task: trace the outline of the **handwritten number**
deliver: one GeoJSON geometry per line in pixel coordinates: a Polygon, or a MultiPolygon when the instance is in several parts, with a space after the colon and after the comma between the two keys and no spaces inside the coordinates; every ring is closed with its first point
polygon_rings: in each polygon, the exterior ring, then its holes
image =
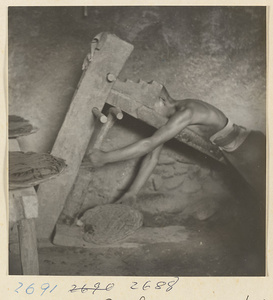
{"type": "Polygon", "coordinates": [[[86,287],[86,283],[81,289],[81,293],[84,293],[88,291],[88,289],[84,287],[86,287]]]}
{"type": "Polygon", "coordinates": [[[76,284],[72,285],[73,288],[67,291],[70,292],[72,292],[70,293],[81,291],[81,293],[86,293],[88,291],[92,291],[92,294],[95,294],[96,291],[109,291],[114,288],[114,283],[109,283],[105,288],[101,288],[101,284],[102,283],[98,282],[94,284],[93,287],[87,287],[86,284],[81,287],[78,288],[76,284]]]}
{"type": "Polygon", "coordinates": [[[23,283],[19,282],[17,282],[21,285],[15,290],[16,293],[20,293],[18,291],[23,285],[23,283]]]}
{"type": "Polygon", "coordinates": [[[179,277],[175,277],[178,278],[174,281],[172,281],[168,282],[168,286],[170,286],[166,289],[166,293],[167,292],[171,291],[174,285],[179,281],[179,277]]]}
{"type": "Polygon", "coordinates": [[[149,287],[151,286],[147,285],[150,281],[151,283],[150,279],[149,281],[145,282],[145,284],[144,284],[142,289],[145,290],[151,288],[149,287]]]}
{"type": "Polygon", "coordinates": [[[134,288],[134,286],[135,286],[139,283],[137,282],[133,282],[133,284],[130,288],[133,290],[139,289],[138,288],[134,288]]]}
{"type": "Polygon", "coordinates": [[[51,293],[57,286],[56,284],[54,287],[50,292],[51,293]]]}
{"type": "Polygon", "coordinates": [[[99,291],[100,286],[100,282],[98,282],[94,284],[94,289],[92,293],[94,296],[94,294],[98,289],[99,291]]]}
{"type": "Polygon", "coordinates": [[[41,288],[43,291],[41,295],[42,296],[49,287],[50,285],[48,283],[44,283],[41,287],[41,288]],[[43,286],[47,285],[46,286],[46,287],[43,286]]]}
{"type": "Polygon", "coordinates": [[[155,289],[161,289],[161,286],[162,288],[165,284],[166,286],[166,282],[162,281],[159,281],[156,286],[155,289]]]}
{"type": "Polygon", "coordinates": [[[29,286],[28,287],[26,290],[26,293],[29,294],[33,294],[34,290],[35,289],[31,286],[35,284],[33,283],[29,286]]]}
{"type": "MultiPolygon", "coordinates": [[[[29,295],[33,294],[35,290],[33,286],[34,284],[33,282],[32,284],[28,286],[26,290],[25,289],[26,294],[30,294],[29,295]]],[[[41,285],[41,290],[43,291],[40,296],[42,296],[46,291],[47,290],[49,289],[50,285],[49,283],[45,283],[41,285]]],[[[21,282],[19,282],[20,286],[15,290],[16,293],[20,293],[18,291],[23,285],[23,283],[21,282]]],[[[56,284],[53,289],[49,292],[51,293],[57,286],[56,284]]],[[[75,289],[75,286],[74,287],[75,289]]]]}
{"type": "Polygon", "coordinates": [[[146,299],[143,295],[139,300],[145,300],[146,299]]]}
{"type": "Polygon", "coordinates": [[[104,290],[108,291],[112,290],[114,287],[114,283],[109,283],[106,287],[106,289],[104,290]]]}
{"type": "Polygon", "coordinates": [[[74,287],[70,290],[68,291],[72,293],[77,291],[76,288],[77,287],[74,283],[74,285],[71,285],[74,287]]]}

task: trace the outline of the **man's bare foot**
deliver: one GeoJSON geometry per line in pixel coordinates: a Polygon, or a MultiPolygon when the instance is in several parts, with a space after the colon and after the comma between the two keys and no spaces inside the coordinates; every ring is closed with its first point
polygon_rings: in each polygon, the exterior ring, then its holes
{"type": "Polygon", "coordinates": [[[115,203],[127,205],[130,206],[132,206],[136,204],[137,197],[136,194],[126,193],[115,203]]]}

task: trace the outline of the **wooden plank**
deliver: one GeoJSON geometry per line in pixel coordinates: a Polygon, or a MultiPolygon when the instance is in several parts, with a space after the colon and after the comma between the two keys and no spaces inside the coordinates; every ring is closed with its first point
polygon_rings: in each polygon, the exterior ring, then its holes
{"type": "Polygon", "coordinates": [[[69,226],[61,224],[57,224],[56,229],[56,233],[53,242],[55,245],[73,247],[93,248],[108,247],[119,247],[123,248],[138,247],[142,245],[162,243],[181,243],[188,239],[188,233],[184,226],[170,226],[157,228],[147,227],[142,227],[135,232],[131,235],[124,239],[116,243],[104,245],[85,242],[83,239],[83,231],[81,227],[75,226],[69,226]]]}
{"type": "Polygon", "coordinates": [[[82,159],[85,153],[94,128],[95,119],[92,113],[92,108],[96,107],[101,110],[115,81],[107,81],[107,74],[112,73],[116,78],[133,49],[133,46],[113,35],[105,33],[101,38],[102,44],[100,42],[92,55],[92,59],[83,74],[81,78],[62,126],[59,132],[52,150],[52,155],[65,159],[68,166],[66,171],[54,180],[46,182],[40,185],[38,189],[39,207],[39,218],[37,221],[37,234],[38,238],[50,238],[57,220],[63,208],[66,199],[77,175],[82,159]]]}
{"type": "MultiPolygon", "coordinates": [[[[153,109],[148,106],[149,100],[152,102],[159,96],[160,90],[160,86],[157,82],[147,83],[141,81],[138,83],[128,80],[124,82],[117,79],[107,99],[108,104],[119,107],[128,114],[156,128],[159,128],[167,122],[167,118],[165,118],[156,113],[153,109]]],[[[224,162],[223,155],[219,149],[211,143],[207,141],[208,137],[204,131],[202,135],[202,127],[194,126],[200,132],[198,133],[192,130],[188,127],[183,130],[175,138],[179,141],[191,147],[220,162],[224,162]]]]}
{"type": "Polygon", "coordinates": [[[9,201],[10,219],[9,219],[11,223],[16,222],[22,219],[25,219],[38,218],[38,202],[37,195],[33,187],[28,188],[20,189],[9,191],[9,201]]]}
{"type": "Polygon", "coordinates": [[[23,219],[18,222],[19,237],[20,249],[21,262],[22,264],[23,275],[39,275],[39,266],[38,257],[37,244],[35,226],[35,219],[23,219]]]}

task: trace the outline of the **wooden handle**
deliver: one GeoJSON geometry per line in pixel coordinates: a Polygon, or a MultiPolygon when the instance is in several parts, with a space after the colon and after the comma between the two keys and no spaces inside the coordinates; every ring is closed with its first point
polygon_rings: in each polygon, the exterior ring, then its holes
{"type": "Polygon", "coordinates": [[[107,117],[107,121],[101,128],[101,129],[96,138],[96,140],[93,146],[93,148],[95,148],[99,149],[101,146],[103,142],[103,141],[108,133],[110,129],[111,129],[114,124],[116,120],[116,117],[109,113],[109,115],[107,117]]]}
{"type": "Polygon", "coordinates": [[[107,121],[107,117],[96,107],[95,106],[92,110],[93,115],[102,123],[105,124],[107,121]]]}
{"type": "Polygon", "coordinates": [[[109,113],[113,115],[119,120],[123,119],[123,113],[119,107],[112,107],[109,109],[109,113]]]}

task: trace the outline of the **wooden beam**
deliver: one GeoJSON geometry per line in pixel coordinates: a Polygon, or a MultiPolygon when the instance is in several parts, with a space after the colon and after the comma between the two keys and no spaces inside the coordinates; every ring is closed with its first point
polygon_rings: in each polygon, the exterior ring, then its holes
{"type": "Polygon", "coordinates": [[[35,226],[35,219],[23,219],[18,222],[19,241],[20,245],[20,252],[23,274],[24,275],[39,275],[39,264],[38,257],[37,244],[35,226]]]}
{"type": "Polygon", "coordinates": [[[68,166],[66,171],[57,178],[51,181],[46,182],[40,185],[38,189],[39,207],[39,217],[37,221],[37,235],[39,239],[50,238],[57,220],[62,210],[68,194],[71,189],[77,175],[82,160],[94,129],[95,119],[91,108],[96,107],[101,110],[115,81],[108,81],[109,73],[117,77],[123,66],[133,49],[132,45],[120,39],[114,35],[104,33],[93,40],[92,45],[96,44],[96,47],[91,48],[92,52],[88,59],[90,63],[86,67],[81,78],[62,126],[55,141],[51,154],[58,157],[65,159],[68,166]]]}
{"type": "Polygon", "coordinates": [[[38,201],[36,193],[33,187],[30,188],[14,190],[9,192],[9,206],[10,214],[9,223],[11,227],[15,221],[18,225],[18,232],[20,248],[20,255],[23,275],[39,275],[39,266],[37,246],[35,223],[35,220],[38,216],[38,201]]]}
{"type": "Polygon", "coordinates": [[[138,247],[144,245],[150,244],[165,243],[182,243],[188,239],[189,234],[184,226],[170,226],[157,228],[147,227],[142,227],[136,231],[131,235],[120,241],[112,244],[99,244],[89,243],[83,240],[83,231],[81,227],[75,226],[69,226],[61,224],[57,224],[56,229],[56,233],[54,237],[53,243],[59,246],[78,247],[89,248],[112,247],[118,247],[125,248],[138,247]]]}
{"type": "MultiPolygon", "coordinates": [[[[108,104],[119,107],[125,112],[133,117],[138,119],[156,128],[159,128],[167,122],[167,118],[165,118],[156,113],[149,105],[149,100],[151,105],[159,95],[162,87],[163,86],[156,82],[147,83],[142,80],[138,83],[128,80],[124,81],[116,80],[116,81],[107,99],[108,104]]],[[[203,132],[201,127],[195,126],[199,133],[189,128],[186,128],[178,134],[175,138],[179,141],[191,147],[220,162],[224,162],[223,156],[221,152],[218,148],[208,141],[208,136],[203,132]]]]}
{"type": "Polygon", "coordinates": [[[37,195],[33,187],[28,187],[30,188],[25,188],[13,190],[9,191],[9,198],[10,222],[13,222],[11,223],[18,221],[22,219],[27,219],[38,218],[38,202],[37,195]]]}
{"type": "MultiPolygon", "coordinates": [[[[79,173],[75,180],[75,183],[71,191],[68,196],[63,210],[60,218],[63,223],[68,224],[72,224],[77,214],[82,206],[84,198],[82,192],[86,193],[90,180],[89,176],[78,176],[83,173],[90,174],[89,168],[91,163],[83,161],[79,170],[79,173]]],[[[108,112],[107,118],[107,122],[95,130],[90,141],[88,148],[89,151],[94,148],[100,149],[109,131],[113,126],[117,120],[124,118],[121,110],[115,107],[111,107],[108,112]]]]}

